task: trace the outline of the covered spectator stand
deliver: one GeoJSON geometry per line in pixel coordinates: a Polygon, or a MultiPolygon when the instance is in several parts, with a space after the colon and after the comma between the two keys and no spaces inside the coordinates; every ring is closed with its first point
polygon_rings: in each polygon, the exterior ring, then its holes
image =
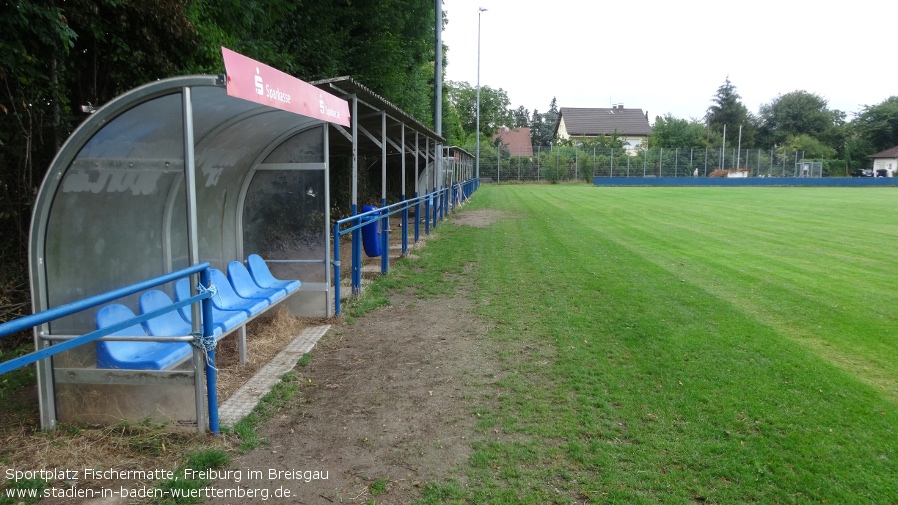
{"type": "MultiPolygon", "coordinates": [[[[37,196],[31,230],[30,273],[35,313],[205,262],[225,273],[230,261],[245,262],[251,253],[262,257],[276,278],[301,280],[301,287],[281,301],[297,316],[328,316],[332,314],[330,259],[329,143],[327,121],[229,95],[224,76],[188,76],[153,82],[118,97],[91,115],[68,139],[53,162],[37,196]]],[[[159,370],[110,368],[98,361],[97,345],[85,345],[37,362],[42,426],[53,427],[58,422],[110,423],[122,419],[157,418],[204,428],[204,370],[196,352],[185,360],[159,370]]],[[[36,348],[44,349],[69,336],[95,331],[97,311],[85,311],[43,324],[35,329],[36,348]]],[[[139,292],[118,301],[138,313],[139,292]]],[[[175,300],[174,282],[157,288],[175,300]]],[[[315,89],[315,109],[328,93],[315,89]]],[[[320,112],[334,115],[323,104],[320,112]]],[[[262,82],[256,67],[256,86],[262,82]]]]}

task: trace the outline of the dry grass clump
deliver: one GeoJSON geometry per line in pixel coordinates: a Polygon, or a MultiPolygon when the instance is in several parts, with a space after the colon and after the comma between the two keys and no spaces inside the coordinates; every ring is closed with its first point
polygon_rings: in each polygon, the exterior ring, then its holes
{"type": "MultiPolygon", "coordinates": [[[[83,468],[125,470],[174,469],[193,451],[214,448],[229,450],[234,442],[231,436],[213,437],[199,433],[193,428],[179,428],[169,423],[150,421],[137,422],[121,421],[113,425],[84,427],[62,424],[54,431],[41,431],[36,425],[33,412],[19,417],[0,427],[0,461],[3,467],[26,470],[59,468],[64,469],[79,469],[83,468]]],[[[252,321],[247,328],[248,362],[245,366],[239,363],[236,332],[219,342],[217,348],[218,382],[219,400],[223,401],[247,381],[306,327],[306,321],[292,316],[286,308],[282,307],[275,310],[272,316],[252,321]]],[[[99,482],[80,480],[78,487],[98,489],[110,486],[109,481],[99,482]]],[[[0,488],[4,486],[5,475],[0,477],[0,488]]],[[[150,485],[149,481],[135,483],[150,485]]]]}
{"type": "MultiPolygon", "coordinates": [[[[170,424],[147,421],[135,423],[123,421],[111,426],[84,428],[68,425],[61,425],[54,431],[40,431],[22,427],[17,430],[9,430],[0,435],[0,446],[7,449],[0,451],[0,459],[7,468],[19,470],[61,469],[79,471],[77,487],[94,489],[109,488],[112,482],[106,480],[84,479],[83,469],[126,471],[133,470],[175,469],[189,453],[202,449],[217,448],[227,450],[232,441],[227,437],[211,437],[199,434],[193,429],[173,429],[170,424]]],[[[128,484],[152,485],[152,480],[134,480],[128,484]]],[[[50,482],[51,486],[60,487],[62,482],[50,482]]],[[[0,478],[0,489],[4,484],[0,478]]]]}

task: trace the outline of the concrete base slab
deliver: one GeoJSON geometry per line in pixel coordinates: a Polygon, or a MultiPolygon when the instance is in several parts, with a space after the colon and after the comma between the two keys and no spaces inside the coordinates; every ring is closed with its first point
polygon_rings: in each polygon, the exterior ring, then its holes
{"type": "Polygon", "coordinates": [[[272,389],[274,385],[280,382],[282,376],[293,369],[301,356],[311,350],[317,342],[329,329],[331,325],[323,325],[304,329],[295,339],[267,364],[251,379],[239,389],[219,407],[219,418],[222,425],[232,426],[252,411],[260,399],[272,389]]]}

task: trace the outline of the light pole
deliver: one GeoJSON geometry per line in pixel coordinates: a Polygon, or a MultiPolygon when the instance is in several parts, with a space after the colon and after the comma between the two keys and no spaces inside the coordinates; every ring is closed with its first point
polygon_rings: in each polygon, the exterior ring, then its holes
{"type": "Polygon", "coordinates": [[[480,134],[479,130],[480,120],[480,36],[481,16],[482,12],[486,11],[486,8],[480,7],[478,11],[478,26],[477,59],[477,78],[476,101],[476,129],[475,133],[476,137],[475,168],[475,179],[479,182],[480,149],[480,134]]]}

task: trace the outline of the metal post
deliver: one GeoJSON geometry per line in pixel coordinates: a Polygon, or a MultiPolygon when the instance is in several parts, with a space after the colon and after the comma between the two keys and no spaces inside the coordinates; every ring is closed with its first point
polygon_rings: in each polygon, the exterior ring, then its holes
{"type": "Polygon", "coordinates": [[[648,150],[647,148],[644,152],[644,166],[643,177],[647,176],[646,175],[647,163],[647,156],[648,150]]]}
{"type": "MultiPolygon", "coordinates": [[[[188,233],[188,259],[191,266],[199,263],[198,242],[198,224],[196,194],[195,160],[193,120],[191,87],[184,87],[182,91],[182,107],[184,130],[184,159],[186,204],[188,233]]],[[[194,359],[195,383],[195,401],[198,431],[203,432],[207,429],[206,402],[206,368],[204,360],[194,359]]],[[[194,334],[201,332],[202,311],[200,304],[194,303],[191,308],[192,322],[192,330],[194,334]]],[[[198,292],[197,287],[200,277],[193,273],[190,277],[190,288],[191,296],[195,296],[198,292]]],[[[201,353],[194,352],[194,357],[202,356],[201,353]]]]}
{"type": "Polygon", "coordinates": [[[334,293],[335,315],[339,316],[341,313],[340,296],[341,298],[340,280],[340,241],[339,224],[333,224],[334,256],[333,266],[334,276],[334,293]]]}
{"type": "MultiPolygon", "coordinates": [[[[434,78],[435,82],[434,87],[434,131],[438,136],[442,136],[441,126],[442,120],[442,55],[443,51],[442,44],[442,0],[435,0],[435,71],[434,78]]],[[[403,157],[405,147],[403,142],[403,157]]]]}
{"type": "Polygon", "coordinates": [[[497,181],[497,185],[500,181],[500,177],[501,159],[501,140],[500,140],[497,146],[497,175],[496,177],[497,181]]]}
{"type": "MultiPolygon", "coordinates": [[[[327,266],[327,262],[331,256],[329,231],[330,232],[328,225],[331,221],[330,209],[331,211],[329,161],[330,157],[329,150],[329,128],[328,123],[324,123],[323,128],[323,136],[324,158],[325,163],[324,172],[324,201],[325,223],[323,232],[325,235],[325,272],[327,291],[325,306],[327,316],[332,315],[331,308],[331,303],[330,290],[332,283],[331,271],[327,266]]],[[[245,351],[246,347],[244,344],[243,348],[245,351]]]]}
{"type": "Polygon", "coordinates": [[[726,129],[727,125],[725,123],[723,130],[723,139],[722,143],[721,152],[722,158],[721,169],[726,170],[725,163],[725,156],[726,134],[726,129]]]}
{"type": "Polygon", "coordinates": [[[482,12],[488,10],[480,6],[478,13],[477,55],[477,78],[476,101],[476,124],[475,133],[476,137],[475,176],[479,181],[480,151],[480,69],[480,46],[481,18],[482,12]]]}
{"type": "MultiPolygon", "coordinates": [[[[689,150],[689,168],[692,168],[692,174],[696,173],[694,168],[693,165],[695,164],[692,159],[692,155],[694,154],[695,150],[694,148],[690,147],[689,150]]],[[[690,174],[686,174],[687,178],[690,174]]]]}
{"type": "Polygon", "coordinates": [[[404,257],[407,256],[408,250],[408,204],[406,201],[406,195],[405,191],[406,185],[406,155],[405,132],[405,124],[402,122],[401,129],[401,142],[400,144],[402,149],[401,156],[401,176],[402,182],[401,197],[401,201],[406,203],[401,213],[402,241],[401,255],[404,257]]]}
{"type": "Polygon", "coordinates": [[[741,165],[741,143],[742,129],[742,125],[741,123],[739,127],[738,138],[738,142],[737,146],[738,146],[736,161],[736,168],[738,169],[741,165]]]}
{"type": "MultiPolygon", "coordinates": [[[[352,196],[351,212],[353,216],[358,216],[358,204],[358,100],[356,95],[351,95],[351,105],[352,109],[351,116],[352,144],[352,180],[351,184],[352,196]]],[[[351,258],[351,276],[352,294],[357,297],[361,292],[361,232],[358,227],[351,232],[352,243],[351,258]]],[[[356,219],[354,226],[361,222],[356,219]]]]}
{"type": "Polygon", "coordinates": [[[539,182],[541,179],[541,165],[540,167],[541,159],[541,146],[536,146],[538,147],[537,154],[537,181],[539,182]]]}
{"type": "Polygon", "coordinates": [[[415,216],[414,239],[415,243],[417,243],[420,237],[420,222],[421,212],[419,196],[420,196],[419,179],[419,160],[420,156],[419,145],[419,133],[416,129],[415,136],[415,189],[414,193],[415,201],[415,216]]]}
{"type": "MultiPolygon", "coordinates": [[[[386,194],[387,176],[386,172],[387,162],[387,131],[386,111],[381,111],[381,151],[382,181],[381,208],[386,207],[387,203],[386,194]]],[[[381,274],[388,274],[389,262],[389,217],[381,217],[381,224],[382,245],[381,266],[381,274]]]]}
{"type": "MultiPolygon", "coordinates": [[[[217,369],[215,366],[215,349],[212,345],[210,349],[205,349],[205,371],[207,379],[207,390],[209,422],[209,431],[214,434],[220,434],[217,393],[217,369]]],[[[214,326],[213,322],[212,297],[203,299],[201,303],[202,311],[203,328],[202,332],[204,345],[210,340],[214,342],[213,335],[214,326]]],[[[208,268],[200,272],[200,281],[203,286],[211,286],[211,276],[208,268]]]]}

